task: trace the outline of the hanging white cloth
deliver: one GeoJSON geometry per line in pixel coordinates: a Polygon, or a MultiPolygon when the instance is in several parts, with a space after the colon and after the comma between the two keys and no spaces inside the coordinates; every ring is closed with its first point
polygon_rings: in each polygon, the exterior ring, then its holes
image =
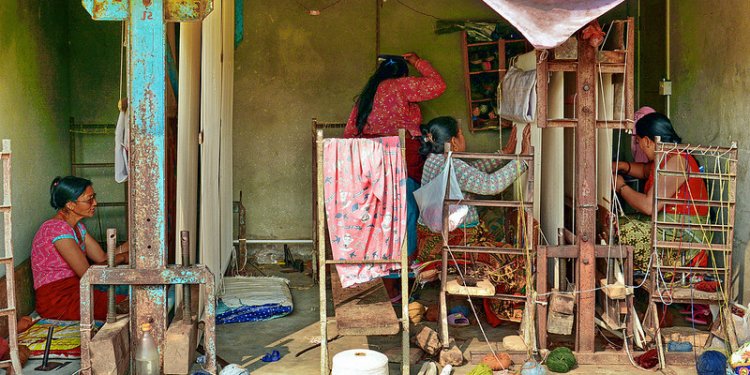
{"type": "Polygon", "coordinates": [[[129,172],[129,161],[128,157],[129,151],[130,131],[129,110],[123,110],[125,111],[120,111],[115,130],[115,145],[114,149],[115,171],[115,179],[117,183],[121,183],[127,181],[129,172]]]}
{"type": "Polygon", "coordinates": [[[498,106],[500,109],[500,116],[504,119],[519,123],[530,123],[535,121],[537,108],[536,107],[537,98],[536,91],[536,70],[525,71],[513,65],[507,71],[502,81],[498,90],[498,106]]]}
{"type": "Polygon", "coordinates": [[[563,43],[578,30],[619,4],[624,0],[482,0],[520,31],[536,49],[546,49],[553,48],[563,43]]]}

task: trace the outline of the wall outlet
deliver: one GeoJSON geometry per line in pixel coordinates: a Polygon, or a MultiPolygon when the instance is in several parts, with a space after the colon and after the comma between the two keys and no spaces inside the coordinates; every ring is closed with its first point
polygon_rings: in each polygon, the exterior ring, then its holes
{"type": "Polygon", "coordinates": [[[672,95],[672,82],[670,81],[663,80],[659,82],[659,94],[665,96],[672,95]]]}

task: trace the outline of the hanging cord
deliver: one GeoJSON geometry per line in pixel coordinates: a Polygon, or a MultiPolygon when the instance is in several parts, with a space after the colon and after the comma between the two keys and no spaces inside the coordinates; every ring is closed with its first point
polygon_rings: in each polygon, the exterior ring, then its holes
{"type": "Polygon", "coordinates": [[[124,94],[123,96],[124,66],[124,51],[126,48],[126,21],[121,21],[121,33],[120,56],[120,70],[119,74],[118,105],[118,110],[123,111],[127,109],[127,105],[123,100],[124,94]]]}

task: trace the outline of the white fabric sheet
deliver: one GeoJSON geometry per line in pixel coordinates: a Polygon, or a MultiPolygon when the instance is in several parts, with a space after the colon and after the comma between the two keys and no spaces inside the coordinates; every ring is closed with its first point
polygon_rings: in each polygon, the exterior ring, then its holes
{"type": "Polygon", "coordinates": [[[593,20],[620,4],[624,0],[482,0],[489,6],[519,30],[535,48],[540,49],[553,48],[561,44],[578,30],[593,20]]]}
{"type": "Polygon", "coordinates": [[[115,171],[115,178],[116,182],[121,183],[127,181],[129,172],[129,161],[128,157],[130,137],[130,133],[129,110],[120,111],[117,122],[115,132],[115,145],[114,149],[115,171]]]}

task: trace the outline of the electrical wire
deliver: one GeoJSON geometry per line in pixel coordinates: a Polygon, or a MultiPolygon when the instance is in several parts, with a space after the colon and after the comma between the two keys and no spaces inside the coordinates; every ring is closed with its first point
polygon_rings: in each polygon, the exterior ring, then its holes
{"type": "Polygon", "coordinates": [[[441,19],[431,14],[421,11],[417,9],[412,6],[406,4],[401,0],[395,0],[396,2],[414,12],[421,15],[433,18],[434,19],[438,20],[441,19]]]}

